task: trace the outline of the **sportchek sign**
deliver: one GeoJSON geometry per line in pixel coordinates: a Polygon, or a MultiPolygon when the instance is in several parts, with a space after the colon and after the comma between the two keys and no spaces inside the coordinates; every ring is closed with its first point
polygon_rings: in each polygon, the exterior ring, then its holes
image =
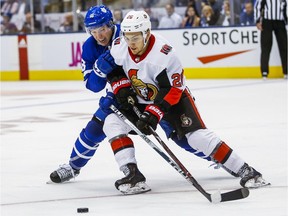
{"type": "MultiPolygon", "coordinates": [[[[185,70],[185,74],[187,78],[260,78],[260,33],[254,25],[250,27],[230,27],[208,28],[200,28],[157,30],[152,31],[152,33],[159,34],[166,38],[177,52],[185,70]]],[[[1,64],[0,68],[1,76],[1,80],[18,80],[22,79],[37,80],[82,80],[81,65],[81,60],[82,44],[90,36],[85,33],[69,33],[65,34],[42,34],[22,36],[13,35],[1,36],[1,64]]],[[[282,76],[280,59],[276,39],[274,38],[270,59],[270,77],[280,77],[282,76]]]]}
{"type": "MultiPolygon", "coordinates": [[[[168,39],[177,50],[181,58],[184,67],[199,67],[203,68],[210,67],[242,67],[244,66],[255,67],[259,66],[260,58],[260,33],[255,26],[250,27],[225,27],[213,28],[198,28],[164,31],[157,31],[162,35],[168,39]]],[[[275,40],[270,59],[270,66],[280,66],[280,63],[278,49],[276,41],[275,40]]]]}

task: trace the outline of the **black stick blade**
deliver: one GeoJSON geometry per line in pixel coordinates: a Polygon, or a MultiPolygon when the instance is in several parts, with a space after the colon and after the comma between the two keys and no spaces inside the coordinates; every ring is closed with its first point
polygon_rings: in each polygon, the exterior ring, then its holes
{"type": "Polygon", "coordinates": [[[221,202],[223,202],[235,200],[241,199],[245,198],[249,196],[249,190],[246,188],[240,188],[240,189],[228,192],[221,194],[221,202]]]}

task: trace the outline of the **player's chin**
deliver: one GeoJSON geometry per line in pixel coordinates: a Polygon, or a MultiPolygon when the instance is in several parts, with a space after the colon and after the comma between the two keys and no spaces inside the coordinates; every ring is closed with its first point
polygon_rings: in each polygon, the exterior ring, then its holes
{"type": "Polygon", "coordinates": [[[104,40],[100,41],[98,39],[98,44],[102,46],[108,46],[109,44],[108,43],[109,41],[108,40],[104,40]]]}
{"type": "Polygon", "coordinates": [[[138,49],[130,49],[133,54],[136,55],[140,52],[139,51],[138,49]]]}

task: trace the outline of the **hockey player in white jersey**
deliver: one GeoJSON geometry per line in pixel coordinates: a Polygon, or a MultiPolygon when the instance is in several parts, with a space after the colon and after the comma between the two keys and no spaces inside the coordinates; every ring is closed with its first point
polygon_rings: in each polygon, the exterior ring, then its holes
{"type": "MultiPolygon", "coordinates": [[[[171,134],[172,140],[185,140],[184,145],[180,146],[186,149],[188,145],[192,148],[197,150],[232,172],[236,176],[241,178],[240,182],[241,186],[249,188],[256,188],[270,184],[262,178],[262,174],[248,164],[240,157],[222,140],[213,132],[206,128],[196,107],[194,99],[190,92],[185,85],[185,78],[183,68],[171,44],[161,37],[151,32],[151,23],[148,14],[143,11],[130,11],[125,17],[121,24],[121,29],[123,36],[114,40],[111,51],[111,54],[114,58],[116,64],[120,66],[107,75],[119,105],[124,107],[124,114],[145,134],[150,134],[149,126],[156,129],[158,123],[163,123],[175,129],[171,134]],[[129,94],[137,97],[136,105],[143,113],[139,119],[133,112],[127,101],[129,94]]],[[[104,132],[111,143],[118,143],[118,146],[131,144],[131,139],[127,140],[126,136],[130,130],[128,126],[114,114],[110,114],[106,119],[103,128],[104,132]]]]}

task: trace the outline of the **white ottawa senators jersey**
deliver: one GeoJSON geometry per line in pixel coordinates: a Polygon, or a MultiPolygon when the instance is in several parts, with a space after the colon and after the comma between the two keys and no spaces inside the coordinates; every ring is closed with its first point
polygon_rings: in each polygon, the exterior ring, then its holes
{"type": "Polygon", "coordinates": [[[164,94],[162,99],[166,100],[171,106],[177,103],[181,96],[182,92],[185,88],[183,73],[183,69],[181,63],[172,47],[168,44],[166,40],[159,36],[154,34],[151,34],[147,49],[141,56],[133,55],[124,39],[125,38],[117,38],[113,43],[111,50],[111,54],[114,58],[117,65],[122,66],[125,72],[126,76],[130,79],[131,83],[137,94],[139,103],[152,104],[162,86],[159,82],[159,76],[161,73],[161,83],[163,79],[165,88],[169,88],[170,90],[164,94]]]}

